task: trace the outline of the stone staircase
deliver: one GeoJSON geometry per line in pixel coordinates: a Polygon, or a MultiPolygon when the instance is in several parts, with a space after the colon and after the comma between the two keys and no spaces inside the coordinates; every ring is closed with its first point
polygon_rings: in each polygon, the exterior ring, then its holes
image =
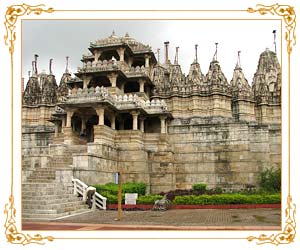
{"type": "Polygon", "coordinates": [[[78,213],[89,212],[88,206],[82,201],[82,199],[73,194],[72,173],[72,168],[63,168],[65,169],[39,168],[35,169],[22,185],[22,219],[26,221],[39,220],[52,220],[61,217],[78,213]]]}

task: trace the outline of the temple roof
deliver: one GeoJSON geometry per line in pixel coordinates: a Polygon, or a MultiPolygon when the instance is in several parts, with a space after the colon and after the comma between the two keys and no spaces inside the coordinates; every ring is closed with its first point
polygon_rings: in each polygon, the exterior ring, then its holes
{"type": "Polygon", "coordinates": [[[135,39],[129,36],[127,32],[124,37],[119,37],[115,35],[115,32],[114,32],[108,37],[103,39],[99,39],[94,42],[92,42],[90,43],[91,47],[104,47],[113,46],[128,45],[134,54],[135,53],[143,53],[152,52],[151,47],[135,40],[135,39]]]}

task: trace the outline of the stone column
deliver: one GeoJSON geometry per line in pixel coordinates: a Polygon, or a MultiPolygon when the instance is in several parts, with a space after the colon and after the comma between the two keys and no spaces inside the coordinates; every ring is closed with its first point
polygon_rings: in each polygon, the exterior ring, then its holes
{"type": "Polygon", "coordinates": [[[131,114],[133,118],[133,130],[138,130],[138,118],[139,112],[135,111],[134,111],[132,112],[131,113],[131,114]]]}
{"type": "Polygon", "coordinates": [[[98,116],[99,120],[98,118],[98,125],[104,125],[104,107],[98,107],[96,110],[96,112],[98,116]]]}
{"type": "Polygon", "coordinates": [[[164,116],[160,116],[161,126],[161,133],[164,134],[166,133],[166,117],[164,116]]]}
{"type": "Polygon", "coordinates": [[[111,129],[114,129],[115,131],[115,124],[116,116],[114,113],[111,117],[111,121],[110,119],[111,125],[111,129]]]}
{"type": "Polygon", "coordinates": [[[140,120],[140,128],[141,132],[144,132],[144,122],[145,118],[143,117],[141,117],[140,120]]]}
{"type": "Polygon", "coordinates": [[[67,112],[66,127],[70,128],[71,126],[71,119],[74,113],[74,111],[67,111],[67,112]]]}
{"type": "Polygon", "coordinates": [[[145,57],[145,67],[148,68],[149,66],[149,62],[150,56],[146,54],[145,57]]]}
{"type": "Polygon", "coordinates": [[[124,56],[125,48],[121,48],[123,47],[119,48],[118,47],[117,51],[119,55],[121,63],[122,62],[124,61],[124,56]]]}
{"type": "Polygon", "coordinates": [[[112,87],[116,87],[117,82],[117,78],[118,74],[114,73],[112,73],[107,76],[108,77],[112,87]]]}
{"type": "Polygon", "coordinates": [[[140,79],[139,82],[139,92],[144,92],[144,85],[146,81],[144,79],[140,79]]]}

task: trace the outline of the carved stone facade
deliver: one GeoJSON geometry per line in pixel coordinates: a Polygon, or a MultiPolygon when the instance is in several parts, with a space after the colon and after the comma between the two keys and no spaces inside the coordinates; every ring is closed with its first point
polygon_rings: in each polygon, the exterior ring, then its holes
{"type": "Polygon", "coordinates": [[[90,184],[113,182],[115,172],[122,170],[125,182],[145,182],[148,186],[148,191],[154,193],[179,188],[189,188],[195,183],[205,183],[210,187],[221,187],[225,189],[239,189],[251,185],[257,186],[260,173],[263,169],[281,166],[281,70],[275,53],[267,50],[261,54],[251,88],[238,62],[233,71],[232,81],[228,82],[215,56],[211,62],[207,74],[203,74],[197,59],[192,63],[188,75],[184,75],[177,61],[173,64],[166,58],[164,65],[157,62],[151,47],[138,42],[127,34],[123,38],[113,34],[109,37],[90,43],[89,54],[82,57],[83,66],[78,68],[74,78],[66,70],[58,87],[54,75],[44,73],[30,77],[23,95],[23,170],[32,170],[38,166],[44,166],[72,168],[74,176],[90,184]],[[54,160],[64,155],[68,160],[68,164],[58,163],[54,160]]]}

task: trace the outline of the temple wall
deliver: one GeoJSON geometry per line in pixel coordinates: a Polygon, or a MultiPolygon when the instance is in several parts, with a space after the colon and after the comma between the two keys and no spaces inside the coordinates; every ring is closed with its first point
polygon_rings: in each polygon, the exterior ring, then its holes
{"type": "Polygon", "coordinates": [[[184,97],[174,96],[166,100],[168,105],[168,109],[172,114],[176,118],[201,117],[218,116],[228,117],[232,117],[231,102],[231,98],[227,96],[214,94],[210,96],[194,96],[184,97]]]}

